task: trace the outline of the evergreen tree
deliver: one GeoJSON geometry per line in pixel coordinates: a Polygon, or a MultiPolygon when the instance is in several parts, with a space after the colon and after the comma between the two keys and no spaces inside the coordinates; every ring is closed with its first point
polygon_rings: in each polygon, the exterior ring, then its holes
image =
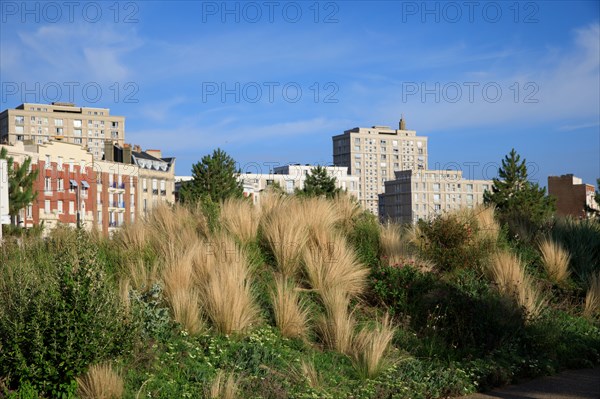
{"type": "Polygon", "coordinates": [[[13,218],[13,223],[18,224],[18,212],[34,201],[37,196],[37,192],[33,188],[34,183],[38,175],[38,170],[29,171],[31,163],[31,158],[26,158],[24,162],[17,167],[13,158],[7,156],[8,153],[6,148],[0,149],[0,159],[5,159],[7,162],[9,191],[9,215],[13,218]]]}
{"type": "Polygon", "coordinates": [[[220,149],[216,149],[212,155],[206,155],[197,163],[192,166],[192,180],[182,184],[180,191],[180,200],[185,203],[192,203],[201,200],[209,200],[213,202],[219,202],[230,197],[242,197],[243,191],[242,183],[237,178],[239,175],[234,159],[220,149]]]}
{"type": "Polygon", "coordinates": [[[554,202],[554,198],[546,196],[546,190],[535,183],[528,181],[526,160],[521,158],[513,148],[510,153],[502,160],[502,164],[498,171],[498,178],[493,179],[492,191],[486,191],[484,194],[484,203],[489,204],[494,204],[502,221],[508,221],[518,219],[529,221],[535,225],[539,225],[549,218],[553,213],[555,209],[554,202]]]}
{"type": "Polygon", "coordinates": [[[319,166],[311,169],[311,173],[306,176],[303,189],[296,192],[301,195],[312,196],[326,196],[327,198],[331,198],[337,194],[341,190],[336,187],[336,178],[328,175],[325,167],[319,166]]]}

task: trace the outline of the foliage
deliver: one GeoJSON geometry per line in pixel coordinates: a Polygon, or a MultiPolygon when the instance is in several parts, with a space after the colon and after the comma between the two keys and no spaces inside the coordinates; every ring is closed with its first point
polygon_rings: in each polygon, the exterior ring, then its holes
{"type": "Polygon", "coordinates": [[[328,198],[332,198],[341,191],[336,186],[336,178],[327,174],[327,169],[324,167],[319,165],[311,169],[304,182],[304,186],[301,190],[297,190],[297,194],[308,196],[325,196],[328,198]]]}
{"type": "Polygon", "coordinates": [[[555,210],[554,199],[545,195],[545,188],[541,188],[538,184],[528,181],[526,160],[521,158],[514,149],[502,160],[502,165],[498,170],[498,178],[493,179],[492,191],[485,191],[484,196],[484,204],[495,204],[497,212],[502,222],[521,219],[525,220],[539,226],[551,216],[555,210]]]}
{"type": "Polygon", "coordinates": [[[359,260],[366,265],[371,266],[377,265],[379,262],[379,243],[380,229],[378,220],[373,214],[367,211],[363,211],[356,219],[354,228],[349,235],[349,241],[354,247],[359,260]]]}
{"type": "Polygon", "coordinates": [[[19,211],[34,201],[38,194],[34,190],[33,185],[38,175],[38,170],[29,171],[31,163],[31,158],[26,158],[24,162],[19,166],[15,165],[13,158],[7,156],[8,150],[3,147],[0,151],[0,159],[6,159],[8,172],[9,196],[9,214],[14,217],[18,216],[19,211]]]}
{"type": "Polygon", "coordinates": [[[121,354],[128,342],[130,329],[125,313],[105,272],[106,266],[99,261],[97,248],[86,232],[56,231],[47,243],[38,241],[36,245],[40,246],[35,253],[40,257],[44,251],[51,258],[46,262],[38,263],[34,256],[18,262],[8,262],[0,270],[0,338],[0,375],[9,375],[11,386],[28,381],[38,390],[53,397],[72,391],[72,382],[75,377],[86,371],[88,366],[92,363],[121,354]]]}
{"type": "Polygon", "coordinates": [[[210,201],[218,203],[230,197],[238,198],[242,196],[243,189],[242,184],[237,178],[239,174],[234,159],[220,149],[215,149],[212,155],[206,155],[197,163],[192,166],[192,180],[182,184],[180,191],[180,198],[183,203],[194,203],[199,201],[204,198],[210,199],[210,201]]]}

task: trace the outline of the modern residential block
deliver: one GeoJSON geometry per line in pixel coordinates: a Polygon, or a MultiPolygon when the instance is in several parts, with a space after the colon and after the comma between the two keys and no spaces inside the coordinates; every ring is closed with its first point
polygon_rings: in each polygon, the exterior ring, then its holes
{"type": "Polygon", "coordinates": [[[403,223],[413,223],[421,219],[426,220],[443,212],[465,208],[472,208],[478,204],[483,203],[483,192],[491,189],[493,182],[486,180],[468,180],[462,178],[462,171],[452,170],[406,170],[395,172],[395,180],[385,181],[385,192],[379,196],[380,200],[380,219],[403,223]]]}
{"type": "Polygon", "coordinates": [[[359,178],[359,200],[362,206],[376,215],[379,213],[378,196],[385,191],[384,181],[395,180],[395,172],[405,170],[426,170],[428,166],[427,137],[417,136],[415,131],[406,129],[404,118],[399,121],[399,128],[395,129],[385,126],[373,126],[369,128],[357,127],[346,131],[340,135],[333,136],[333,162],[335,166],[344,166],[348,168],[348,173],[359,178]]]}
{"type": "Polygon", "coordinates": [[[43,144],[53,141],[60,141],[80,145],[90,153],[96,159],[102,159],[104,148],[104,142],[108,141],[123,145],[125,137],[125,117],[110,115],[110,110],[106,108],[76,107],[73,103],[55,102],[51,104],[43,104],[25,103],[18,106],[14,109],[7,109],[0,113],[0,144],[14,145],[18,141],[36,144],[43,144]]]}
{"type": "Polygon", "coordinates": [[[556,214],[563,216],[572,216],[580,218],[587,218],[593,210],[600,211],[600,209],[595,201],[595,189],[593,185],[583,183],[581,178],[575,177],[572,173],[559,176],[548,176],[548,194],[556,197],[556,214]]]}

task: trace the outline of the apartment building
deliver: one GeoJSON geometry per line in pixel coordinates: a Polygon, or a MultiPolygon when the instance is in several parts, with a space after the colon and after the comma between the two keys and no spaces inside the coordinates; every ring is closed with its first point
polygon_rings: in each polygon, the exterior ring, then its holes
{"type": "MultiPolygon", "coordinates": [[[[252,197],[254,203],[260,202],[260,193],[271,185],[277,183],[286,193],[291,194],[297,189],[303,189],[306,177],[311,174],[311,170],[317,166],[313,165],[307,165],[294,164],[274,168],[273,173],[263,174],[243,173],[239,178],[243,183],[244,195],[248,197],[252,197]]],[[[348,174],[348,167],[328,166],[325,168],[328,176],[336,178],[336,187],[346,192],[357,199],[359,194],[358,188],[359,178],[348,174]]]]}
{"type": "Polygon", "coordinates": [[[45,144],[55,140],[80,145],[96,159],[102,159],[104,148],[104,142],[108,141],[123,145],[125,134],[125,117],[111,115],[108,108],[78,107],[72,103],[55,102],[51,104],[44,104],[24,103],[13,109],[7,109],[0,113],[0,144],[13,145],[17,142],[25,142],[30,141],[35,144],[45,144]]]}
{"type": "Polygon", "coordinates": [[[385,191],[385,181],[395,179],[395,172],[405,170],[426,170],[428,166],[427,137],[417,136],[415,131],[406,129],[405,120],[401,118],[398,130],[385,126],[373,126],[369,128],[357,127],[346,131],[340,135],[333,136],[333,162],[335,166],[343,166],[348,168],[348,173],[359,178],[359,200],[362,206],[376,215],[379,213],[379,195],[385,191]]]}
{"type": "Polygon", "coordinates": [[[19,141],[12,146],[0,146],[8,149],[8,156],[13,157],[16,163],[21,164],[27,157],[32,159],[31,170],[39,170],[37,179],[34,184],[34,189],[37,193],[36,200],[24,209],[19,216],[20,226],[30,227],[42,224],[49,229],[61,224],[75,226],[79,223],[85,229],[97,228],[107,235],[124,224],[135,220],[138,167],[134,165],[97,160],[80,146],[74,143],[52,142],[45,144],[25,144],[19,141]]]}
{"type": "Polygon", "coordinates": [[[427,220],[438,214],[462,208],[470,208],[483,203],[483,193],[487,190],[491,190],[493,182],[489,180],[468,180],[462,178],[462,170],[405,170],[395,172],[395,180],[385,181],[385,192],[380,195],[380,217],[381,221],[390,220],[401,223],[414,223],[420,219],[427,220]]]}
{"type": "Polygon", "coordinates": [[[132,153],[132,163],[139,168],[140,190],[138,190],[138,202],[141,208],[141,215],[146,215],[149,211],[160,203],[168,203],[173,204],[175,201],[175,157],[162,157],[161,150],[149,150],[143,151],[137,145],[132,153]]]}
{"type": "Polygon", "coordinates": [[[576,177],[572,174],[548,177],[548,194],[556,197],[556,214],[563,216],[571,216],[581,218],[589,217],[590,213],[594,211],[600,211],[600,208],[595,200],[595,189],[593,185],[583,183],[581,178],[576,177]]]}

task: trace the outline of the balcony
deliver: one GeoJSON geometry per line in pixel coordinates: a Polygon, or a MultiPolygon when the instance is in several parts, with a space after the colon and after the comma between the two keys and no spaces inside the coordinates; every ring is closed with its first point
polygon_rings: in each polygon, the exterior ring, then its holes
{"type": "Polygon", "coordinates": [[[162,196],[166,196],[166,190],[161,190],[160,192],[162,196]]]}
{"type": "Polygon", "coordinates": [[[153,189],[152,192],[153,195],[158,195],[158,189],[153,189]]]}
{"type": "Polygon", "coordinates": [[[124,191],[125,189],[125,184],[123,183],[120,184],[116,182],[110,182],[108,186],[110,191],[111,190],[124,191]]]}

